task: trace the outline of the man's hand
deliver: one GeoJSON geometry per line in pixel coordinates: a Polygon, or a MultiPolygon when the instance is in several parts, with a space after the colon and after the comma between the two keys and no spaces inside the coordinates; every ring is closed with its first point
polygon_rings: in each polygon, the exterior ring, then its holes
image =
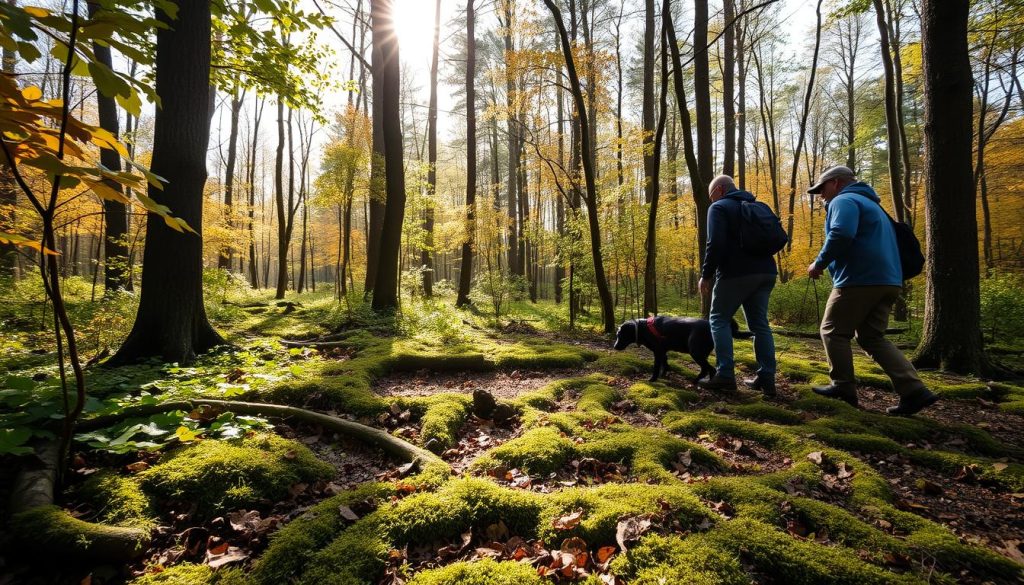
{"type": "Polygon", "coordinates": [[[816,265],[813,261],[807,268],[808,277],[812,279],[816,279],[820,277],[823,273],[823,269],[816,267],[816,265]]]}
{"type": "Polygon", "coordinates": [[[712,282],[702,277],[699,281],[698,285],[701,295],[706,297],[710,295],[712,291],[712,282]]]}

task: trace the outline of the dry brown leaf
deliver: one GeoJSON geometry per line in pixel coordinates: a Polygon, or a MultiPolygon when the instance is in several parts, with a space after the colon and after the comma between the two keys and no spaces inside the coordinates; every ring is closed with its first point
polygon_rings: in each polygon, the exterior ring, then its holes
{"type": "Polygon", "coordinates": [[[563,515],[557,518],[553,522],[553,527],[557,530],[570,530],[576,527],[583,517],[583,512],[582,508],[578,508],[576,511],[569,514],[563,515]]]}

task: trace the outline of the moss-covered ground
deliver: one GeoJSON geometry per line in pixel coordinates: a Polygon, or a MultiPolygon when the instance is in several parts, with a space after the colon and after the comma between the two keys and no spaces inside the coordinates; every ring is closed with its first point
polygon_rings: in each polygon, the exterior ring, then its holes
{"type": "MultiPolygon", "coordinates": [[[[1024,491],[1024,445],[1019,441],[1024,403],[1024,386],[924,372],[926,383],[944,398],[937,407],[912,418],[886,417],[882,407],[895,401],[884,375],[866,356],[856,356],[863,409],[814,396],[810,385],[829,382],[819,344],[805,339],[777,337],[780,397],[770,401],[749,390],[723,395],[697,389],[690,356],[671,354],[669,376],[658,383],[645,382],[653,359],[646,350],[611,351],[610,341],[591,333],[559,333],[537,316],[537,333],[502,333],[478,316],[427,303],[396,322],[350,312],[322,297],[306,297],[296,311],[286,314],[278,307],[222,308],[218,322],[237,346],[184,367],[154,363],[115,370],[90,369],[92,416],[120,406],[201,396],[280,403],[348,416],[465,462],[459,475],[437,464],[407,477],[389,476],[325,498],[274,529],[256,554],[228,568],[172,562],[137,579],[136,583],[322,583],[509,584],[577,581],[596,584],[609,574],[626,583],[1014,583],[1022,579],[1020,493],[1024,491]],[[468,441],[467,429],[487,429],[473,414],[473,399],[463,386],[425,396],[383,392],[376,382],[383,377],[446,375],[470,381],[484,373],[549,373],[538,387],[488,388],[516,414],[498,440],[468,441]],[[987,532],[965,515],[983,513],[1004,523],[987,532]],[[331,346],[287,347],[282,341],[323,337],[331,346]],[[964,507],[978,497],[984,510],[964,507]]],[[[250,430],[234,439],[213,437],[166,451],[143,470],[101,470],[73,492],[75,502],[103,502],[99,522],[153,528],[170,502],[191,502],[196,518],[212,518],[285,500],[294,484],[329,480],[345,472],[321,462],[303,444],[250,430]]],[[[13,376],[28,377],[49,370],[24,348],[4,358],[13,376]]],[[[737,341],[737,364],[749,373],[754,366],[750,341],[737,341]]]]}

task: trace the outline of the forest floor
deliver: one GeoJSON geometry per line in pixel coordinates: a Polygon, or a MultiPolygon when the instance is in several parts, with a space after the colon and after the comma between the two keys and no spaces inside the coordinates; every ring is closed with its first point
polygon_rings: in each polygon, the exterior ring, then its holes
{"type": "MultiPolygon", "coordinates": [[[[127,565],[46,564],[18,551],[18,533],[4,529],[0,551],[0,583],[384,583],[389,584],[652,583],[1024,583],[1024,386],[922,371],[941,402],[912,419],[888,417],[883,410],[897,401],[880,369],[858,352],[860,409],[813,395],[810,385],[829,381],[819,341],[778,336],[779,396],[770,400],[753,391],[707,392],[693,384],[694,366],[687,355],[670,354],[671,373],[657,383],[646,382],[653,358],[645,348],[613,352],[609,338],[586,332],[565,333],[536,316],[498,326],[440,303],[424,303],[397,322],[342,310],[322,296],[289,310],[275,305],[225,308],[214,316],[235,347],[202,357],[189,367],[152,363],[116,369],[90,368],[88,417],[161,401],[212,398],[291,405],[376,427],[439,456],[408,463],[315,423],[196,409],[132,419],[78,437],[69,485],[58,503],[75,519],[148,529],[154,538],[142,556],[127,565]],[[473,393],[492,395],[500,409],[494,415],[473,393]],[[286,346],[285,340],[325,340],[330,346],[286,346]]],[[[55,387],[55,366],[42,337],[25,334],[3,349],[5,408],[16,408],[17,389],[35,392],[35,409],[55,387]]],[[[755,368],[750,341],[736,341],[740,377],[755,368]]],[[[0,481],[6,499],[13,470],[27,459],[6,456],[0,481]]]]}

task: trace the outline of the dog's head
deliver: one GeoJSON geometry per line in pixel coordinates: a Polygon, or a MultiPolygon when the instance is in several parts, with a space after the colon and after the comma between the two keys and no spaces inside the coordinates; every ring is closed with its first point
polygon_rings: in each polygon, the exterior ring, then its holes
{"type": "Polygon", "coordinates": [[[623,323],[618,329],[615,342],[613,348],[620,351],[625,349],[632,344],[637,342],[637,325],[635,320],[631,320],[623,323]]]}

